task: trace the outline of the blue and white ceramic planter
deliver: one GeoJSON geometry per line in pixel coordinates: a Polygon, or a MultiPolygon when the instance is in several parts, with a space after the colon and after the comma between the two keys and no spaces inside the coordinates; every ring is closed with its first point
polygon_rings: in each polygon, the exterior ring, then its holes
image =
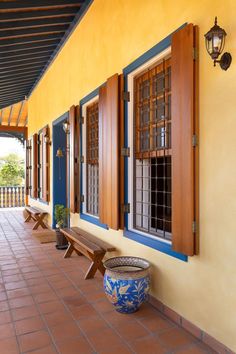
{"type": "Polygon", "coordinates": [[[150,266],[149,262],[144,259],[136,257],[115,257],[103,262],[106,269],[104,277],[104,287],[106,295],[111,303],[115,306],[115,309],[119,312],[128,314],[137,311],[143,302],[147,301],[150,284],[150,279],[149,270],[150,266]]]}

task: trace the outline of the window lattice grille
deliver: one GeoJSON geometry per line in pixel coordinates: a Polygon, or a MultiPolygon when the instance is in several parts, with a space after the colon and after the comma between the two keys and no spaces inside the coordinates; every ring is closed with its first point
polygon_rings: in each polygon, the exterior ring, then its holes
{"type": "Polygon", "coordinates": [[[171,65],[170,58],[140,74],[134,78],[134,211],[133,218],[134,228],[149,234],[167,239],[171,239],[171,65]]]}
{"type": "Polygon", "coordinates": [[[98,209],[99,187],[99,169],[98,152],[99,148],[98,135],[98,102],[95,102],[87,107],[86,112],[86,124],[87,140],[86,164],[87,174],[86,172],[87,178],[87,213],[98,216],[98,209]]]}

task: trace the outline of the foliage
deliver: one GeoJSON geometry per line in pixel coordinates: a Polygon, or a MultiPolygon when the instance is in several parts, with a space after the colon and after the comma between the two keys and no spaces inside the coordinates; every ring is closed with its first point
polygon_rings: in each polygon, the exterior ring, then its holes
{"type": "Polygon", "coordinates": [[[55,206],[55,217],[57,224],[58,228],[61,228],[67,225],[68,221],[68,217],[70,212],[70,210],[69,208],[65,208],[64,205],[58,204],[56,205],[55,206]]]}
{"type": "Polygon", "coordinates": [[[18,186],[24,184],[24,160],[23,160],[16,154],[10,154],[6,156],[1,158],[0,159],[0,185],[3,186],[18,186]]]}

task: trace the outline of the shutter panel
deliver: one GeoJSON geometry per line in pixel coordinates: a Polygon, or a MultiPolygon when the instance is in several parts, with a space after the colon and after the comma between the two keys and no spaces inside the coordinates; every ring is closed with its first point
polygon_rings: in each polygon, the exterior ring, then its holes
{"type": "Polygon", "coordinates": [[[80,107],[73,105],[70,109],[69,113],[70,133],[70,209],[72,213],[80,212],[79,211],[79,171],[80,173],[79,164],[79,147],[80,125],[79,119],[80,113],[80,107]]]}
{"type": "Polygon", "coordinates": [[[26,195],[28,195],[30,194],[31,186],[31,167],[32,169],[31,162],[31,140],[27,140],[26,143],[26,176],[26,195]]]}
{"type": "Polygon", "coordinates": [[[31,148],[32,153],[31,158],[32,156],[32,160],[31,179],[31,183],[32,189],[31,187],[31,192],[30,196],[33,198],[37,198],[38,196],[38,134],[34,134],[32,138],[31,137],[31,142],[32,150],[31,148]]]}
{"type": "Polygon", "coordinates": [[[195,63],[194,59],[195,35],[195,30],[194,25],[190,24],[185,27],[174,34],[172,38],[172,51],[171,62],[172,72],[171,77],[172,103],[172,135],[171,139],[172,147],[172,222],[173,250],[191,256],[195,254],[195,240],[193,226],[193,222],[196,221],[196,215],[195,164],[195,148],[193,147],[192,140],[196,130],[195,113],[196,108],[195,103],[196,94],[195,89],[195,63]]]}
{"type": "Polygon", "coordinates": [[[49,202],[50,198],[50,153],[49,144],[45,142],[44,136],[50,136],[49,131],[49,127],[47,126],[43,128],[42,135],[42,142],[41,140],[42,148],[42,159],[41,164],[43,180],[42,183],[42,198],[45,202],[49,202]]]}
{"type": "Polygon", "coordinates": [[[107,224],[111,229],[119,229],[119,155],[118,157],[119,145],[119,79],[118,74],[116,74],[107,80],[106,86],[100,88],[99,95],[99,216],[101,222],[107,224]]]}

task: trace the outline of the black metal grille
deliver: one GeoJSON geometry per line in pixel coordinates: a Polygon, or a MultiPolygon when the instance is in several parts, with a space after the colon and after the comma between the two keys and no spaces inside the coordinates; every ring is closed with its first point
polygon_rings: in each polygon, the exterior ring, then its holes
{"type": "Polygon", "coordinates": [[[98,122],[98,102],[95,102],[87,107],[86,118],[87,146],[86,169],[87,179],[86,208],[87,213],[98,216],[98,209],[99,187],[99,170],[98,151],[99,149],[98,132],[99,127],[98,122]]]}
{"type": "Polygon", "coordinates": [[[167,239],[171,239],[171,70],[170,57],[134,78],[134,174],[134,208],[133,220],[134,228],[149,234],[167,239]]]}

